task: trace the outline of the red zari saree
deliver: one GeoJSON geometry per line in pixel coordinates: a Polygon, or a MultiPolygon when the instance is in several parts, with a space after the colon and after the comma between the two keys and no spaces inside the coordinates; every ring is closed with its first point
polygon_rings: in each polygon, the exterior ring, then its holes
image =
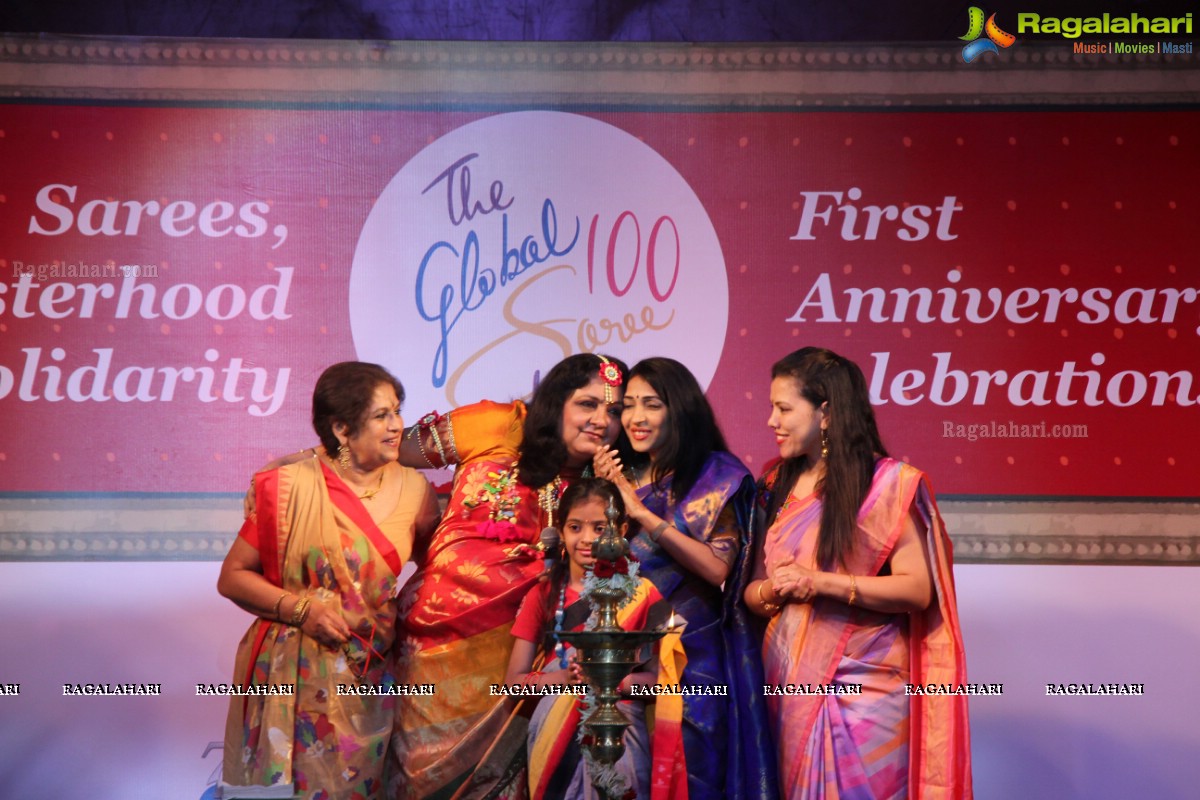
{"type": "Polygon", "coordinates": [[[388,796],[413,800],[511,796],[524,782],[523,733],[509,723],[514,704],[490,693],[490,685],[502,683],[512,647],[510,632],[519,605],[544,569],[541,554],[533,548],[549,519],[546,508],[557,504],[557,491],[546,497],[519,482],[517,458],[526,410],[522,403],[499,404],[486,401],[420,422],[423,448],[458,466],[444,516],[420,562],[422,566],[405,587],[401,603],[403,629],[398,648],[398,678],[401,683],[436,685],[434,697],[400,697],[391,751],[397,765],[388,796]]]}

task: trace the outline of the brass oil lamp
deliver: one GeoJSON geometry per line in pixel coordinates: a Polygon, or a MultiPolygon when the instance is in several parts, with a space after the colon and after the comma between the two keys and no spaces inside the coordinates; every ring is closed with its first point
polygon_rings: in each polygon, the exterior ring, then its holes
{"type": "MultiPolygon", "coordinates": [[[[626,591],[609,583],[592,589],[589,598],[592,607],[595,626],[583,631],[559,633],[561,639],[574,646],[595,698],[594,707],[581,723],[587,736],[586,747],[596,763],[614,765],[624,752],[623,733],[631,722],[617,707],[620,683],[636,666],[644,661],[640,654],[644,646],[661,638],[666,630],[625,631],[617,624],[617,611],[627,598],[626,591]]],[[[617,513],[611,501],[606,511],[607,523],[604,533],[591,547],[595,560],[614,563],[629,556],[629,543],[618,532],[616,522],[617,513]]],[[[602,797],[608,798],[606,791],[593,777],[593,783],[602,797]]]]}

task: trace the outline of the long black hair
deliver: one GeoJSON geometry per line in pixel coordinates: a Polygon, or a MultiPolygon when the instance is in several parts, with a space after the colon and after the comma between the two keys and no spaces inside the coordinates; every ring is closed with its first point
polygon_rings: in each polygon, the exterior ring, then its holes
{"type": "MultiPolygon", "coordinates": [[[[672,475],[671,492],[678,501],[684,498],[695,484],[708,457],[714,451],[728,452],[728,447],[709,403],[693,374],[679,361],[665,357],[651,357],[638,362],[630,372],[628,378],[640,377],[648,383],[667,408],[666,427],[650,475],[655,491],[660,491],[665,477],[672,475]]],[[[650,462],[649,454],[633,452],[629,464],[640,468],[650,462]]]]}
{"type": "MultiPolygon", "coordinates": [[[[824,475],[815,487],[823,502],[817,546],[818,563],[822,569],[833,569],[836,564],[844,564],[853,549],[858,513],[870,489],[877,459],[888,456],[878,431],[866,381],[860,368],[852,361],[824,348],[807,347],[789,354],[772,366],[772,379],[787,378],[794,380],[800,395],[818,409],[827,402],[828,425],[826,431],[828,448],[824,475]]],[[[772,519],[793,488],[800,475],[810,466],[808,457],[804,455],[783,460],[779,467],[774,491],[768,510],[768,520],[772,519]]]]}
{"type": "MultiPolygon", "coordinates": [[[[559,362],[541,379],[528,406],[523,436],[519,451],[519,482],[530,487],[540,487],[554,480],[566,463],[568,455],[562,432],[563,408],[572,394],[599,376],[602,362],[598,355],[589,353],[571,355],[559,362]]],[[[622,430],[618,435],[617,449],[624,459],[629,451],[627,440],[622,430]]],[[[625,376],[628,370],[624,362],[610,356],[605,356],[625,376]]]]}

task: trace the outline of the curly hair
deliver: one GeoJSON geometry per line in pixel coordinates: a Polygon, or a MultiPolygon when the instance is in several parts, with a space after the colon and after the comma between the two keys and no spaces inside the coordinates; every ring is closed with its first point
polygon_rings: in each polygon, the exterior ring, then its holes
{"type": "MultiPolygon", "coordinates": [[[[519,449],[520,483],[532,487],[540,487],[553,480],[567,463],[568,453],[562,430],[563,407],[575,391],[586,386],[598,375],[602,362],[598,354],[582,353],[567,357],[554,366],[539,383],[528,406],[522,441],[519,449]]],[[[617,448],[624,459],[631,452],[623,430],[618,437],[617,448]]],[[[606,355],[607,360],[618,366],[623,377],[628,371],[623,361],[606,355]]]]}

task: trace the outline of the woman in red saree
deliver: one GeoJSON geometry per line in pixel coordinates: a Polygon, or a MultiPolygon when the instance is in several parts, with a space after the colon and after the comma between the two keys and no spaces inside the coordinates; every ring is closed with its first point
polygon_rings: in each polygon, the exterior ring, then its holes
{"type": "Polygon", "coordinates": [[[755,572],[743,595],[750,610],[769,619],[763,649],[768,710],[778,749],[781,790],[789,800],[970,799],[972,794],[966,696],[960,695],[909,695],[910,684],[965,684],[965,660],[956,609],[950,545],[925,475],[907,464],[888,458],[877,430],[865,380],[856,364],[827,350],[805,347],[773,365],[770,421],[783,460],[761,479],[760,509],[764,519],[755,572]]]}
{"type": "Polygon", "coordinates": [[[402,425],[399,410],[404,388],[378,365],[347,362],[329,367],[318,380],[313,396],[313,423],[325,453],[255,475],[255,513],[247,520],[223,564],[218,584],[219,592],[258,617],[238,646],[233,682],[243,688],[264,686],[267,693],[231,699],[225,738],[223,782],[237,786],[291,784],[300,797],[321,800],[366,800],[383,798],[385,756],[393,722],[393,701],[390,697],[346,692],[360,686],[385,687],[393,681],[389,653],[395,637],[397,579],[416,541],[429,535],[437,521],[437,500],[424,476],[397,463],[402,425]],[[290,694],[277,693],[280,687],[293,687],[290,694]]]}
{"type": "Polygon", "coordinates": [[[612,358],[584,352],[562,360],[543,377],[529,404],[480,402],[442,415],[429,414],[406,434],[401,460],[412,465],[457,467],[444,516],[427,549],[417,556],[419,570],[405,587],[401,603],[403,635],[397,646],[400,682],[437,685],[436,695],[399,698],[392,752],[396,764],[389,792],[390,797],[419,799],[523,796],[525,732],[511,702],[489,693],[490,685],[502,683],[512,647],[510,632],[519,605],[543,571],[543,556],[537,547],[542,529],[558,524],[556,510],[564,488],[587,468],[598,448],[619,438],[625,365],[612,358]]]}

